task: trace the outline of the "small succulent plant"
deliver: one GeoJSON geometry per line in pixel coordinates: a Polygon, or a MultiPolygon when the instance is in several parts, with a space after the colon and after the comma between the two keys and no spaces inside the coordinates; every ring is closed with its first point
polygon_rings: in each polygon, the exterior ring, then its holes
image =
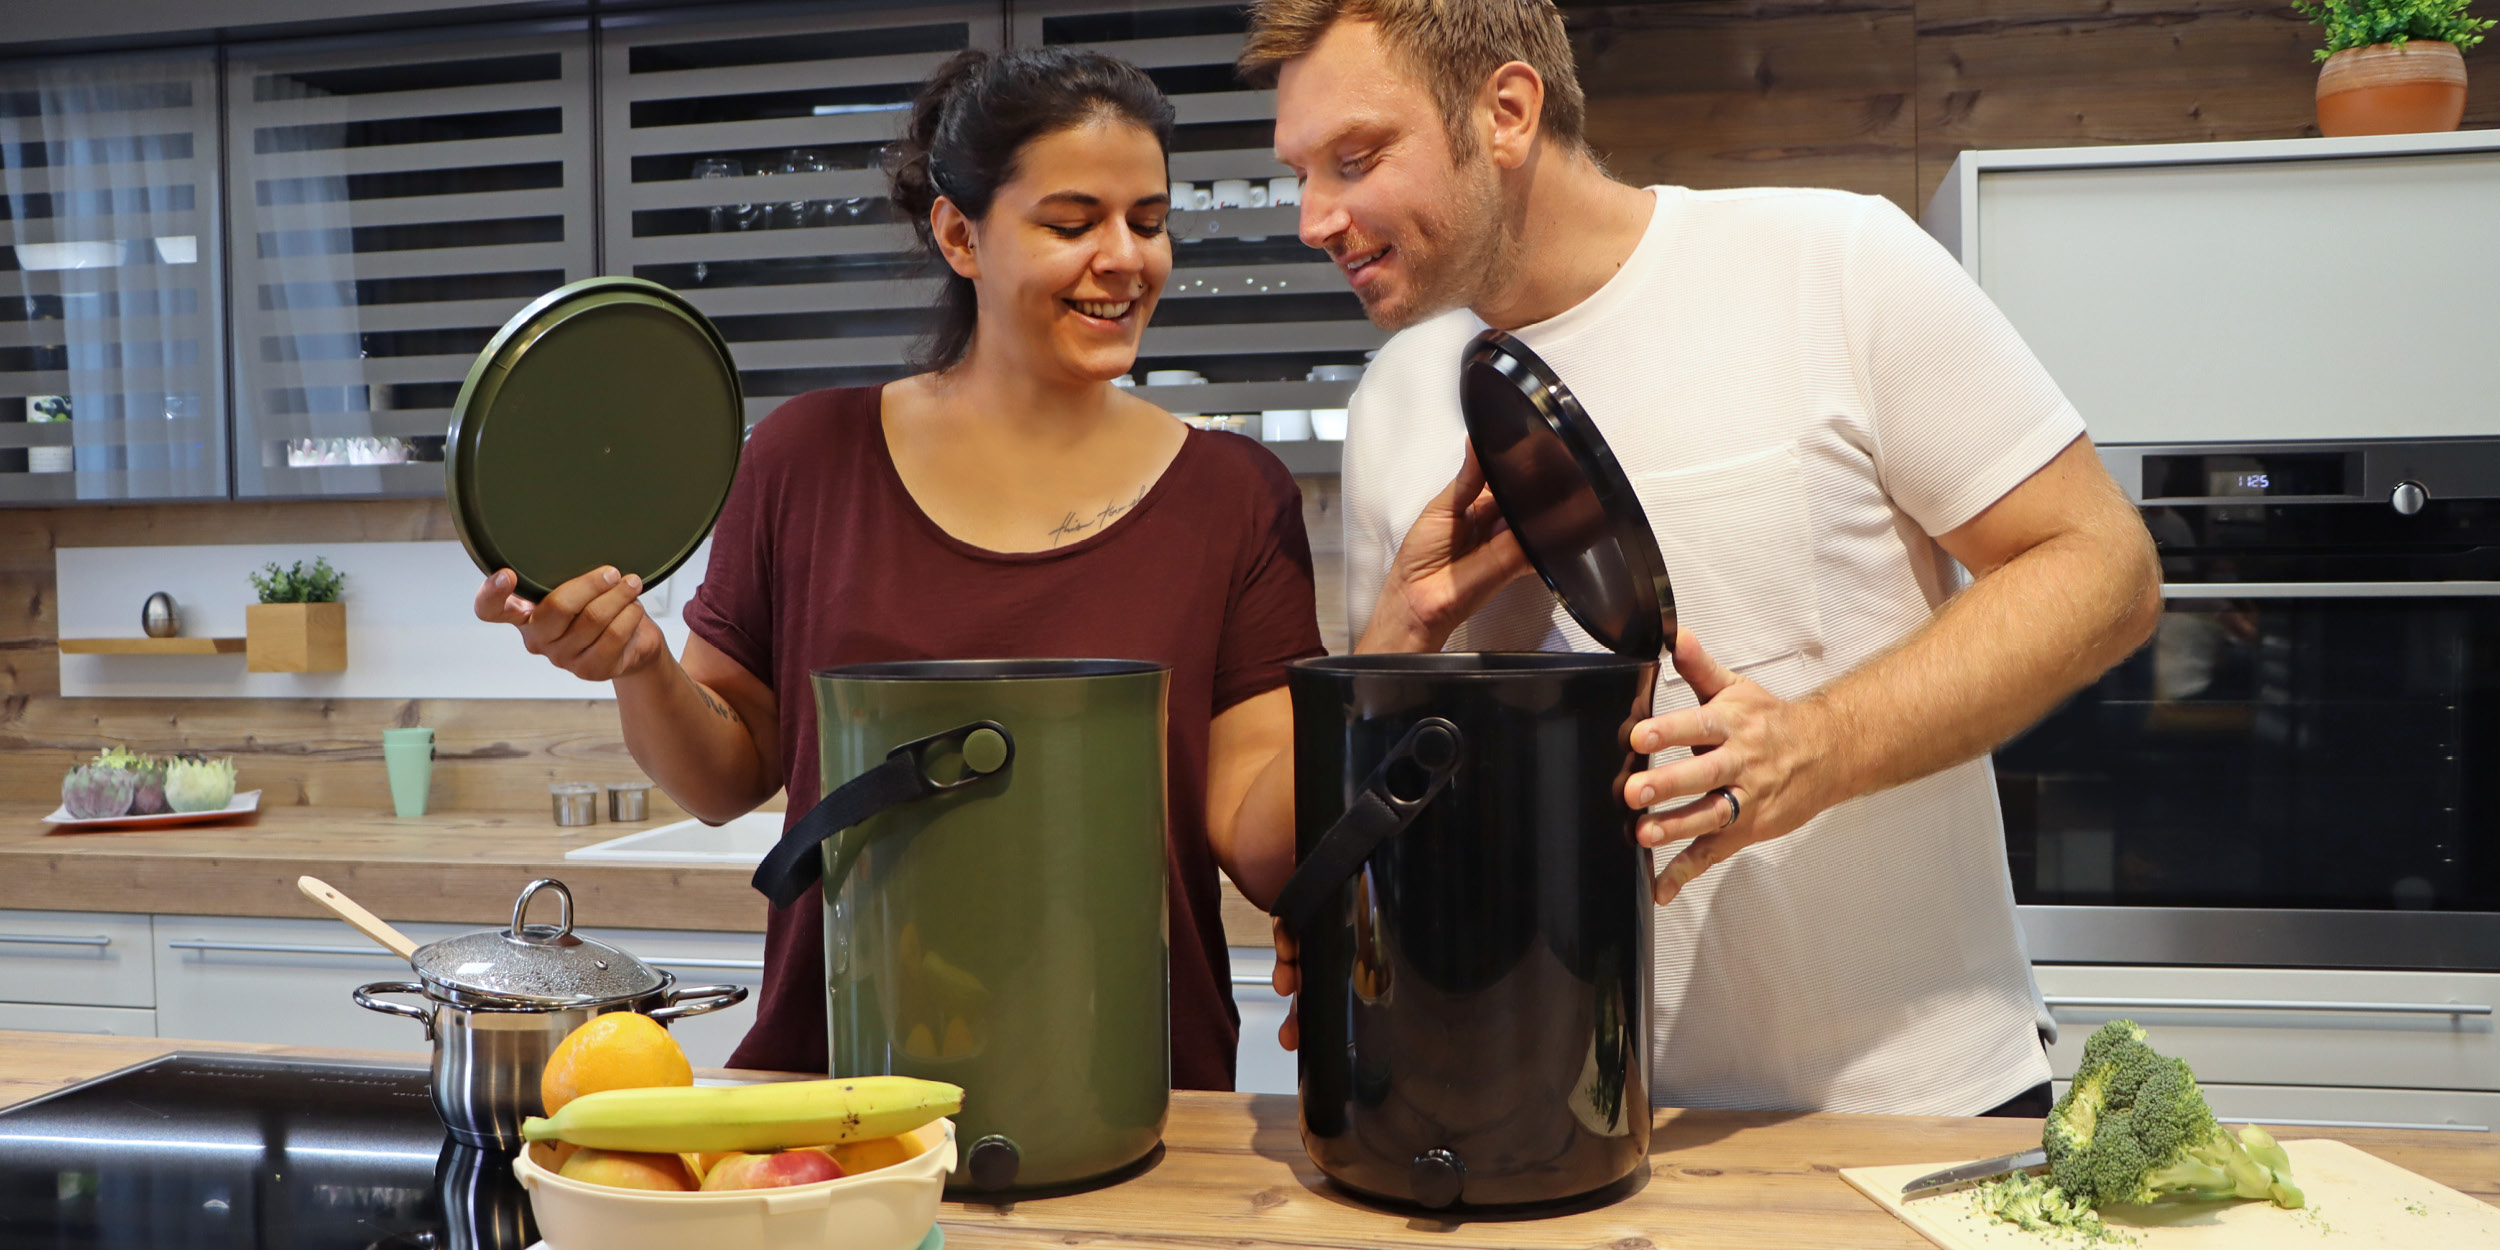
{"type": "Polygon", "coordinates": [[[99,753],[93,764],[98,767],[122,769],[132,774],[135,782],[134,796],[128,810],[129,815],[156,815],[170,811],[165,794],[166,762],[160,758],[135,752],[125,747],[116,746],[99,753]]]}
{"type": "Polygon", "coordinates": [[[172,810],[179,813],[221,810],[229,805],[235,789],[235,770],[231,757],[211,760],[177,756],[166,767],[165,793],[172,810]]]}
{"type": "Polygon", "coordinates": [[[129,813],[137,786],[137,776],[129,770],[101,765],[87,765],[72,769],[64,779],[62,790],[63,805],[72,818],[81,820],[118,817],[129,813]]]}

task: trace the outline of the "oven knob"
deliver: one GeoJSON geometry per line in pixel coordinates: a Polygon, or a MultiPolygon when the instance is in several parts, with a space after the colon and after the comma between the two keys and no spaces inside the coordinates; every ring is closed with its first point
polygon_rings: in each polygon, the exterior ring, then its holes
{"type": "Polygon", "coordinates": [[[2424,487],[2416,481],[2407,480],[2399,483],[2394,489],[2391,496],[2391,506],[2401,515],[2410,516],[2419,513],[2428,501],[2428,496],[2424,487]]]}

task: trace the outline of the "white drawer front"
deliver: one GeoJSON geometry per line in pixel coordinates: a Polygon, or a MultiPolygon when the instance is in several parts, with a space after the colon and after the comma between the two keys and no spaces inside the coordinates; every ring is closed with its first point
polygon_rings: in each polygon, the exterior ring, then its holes
{"type": "Polygon", "coordinates": [[[675,1021],[669,1028],[696,1068],[722,1068],[754,1023],[763,977],[764,936],[759,933],[586,929],[585,935],[623,950],[674,975],[681,986],[732,984],[748,988],[749,998],[735,1006],[675,1021]]]}
{"type": "MultiPolygon", "coordinates": [[[[296,1045],[425,1051],[429,1046],[418,1022],[359,1009],[349,996],[354,988],[368,982],[414,980],[408,964],[339,921],[185,916],[159,916],[155,923],[158,1035],[171,1038],[284,1043],[296,1045]]],[[[399,924],[419,944],[471,930],[478,926],[399,924]]]]}
{"type": "MultiPolygon", "coordinates": [[[[2210,1084],[2200,1084],[2217,1116],[2226,1123],[2256,1122],[2295,1130],[2277,1135],[2298,1138],[2300,1127],[2357,1127],[2444,1130],[2487,1134],[2500,1129],[2500,1092],[2210,1084]]],[[[2059,1080],[2055,1088],[2061,1097],[2068,1083],[2059,1080]]]]}
{"type": "Polygon", "coordinates": [[[2086,1037],[2108,1019],[2130,1018],[2147,1027],[2158,1050],[2187,1059],[2202,1083],[2500,1091],[2500,1041],[2492,1009],[2500,1004],[2500,974],[2278,969],[2133,968],[2042,965],[2035,972],[2061,1030],[2049,1057],[2058,1076],[2071,1075],[2086,1037]]]}
{"type": "Polygon", "coordinates": [[[0,910],[0,1002],[147,1008],[155,1003],[149,915],[131,914],[0,910]]]}
{"type": "Polygon", "coordinates": [[[155,1011],[145,1008],[73,1006],[0,1002],[0,1029],[56,1032],[115,1036],[152,1037],[156,1035],[155,1011]]]}

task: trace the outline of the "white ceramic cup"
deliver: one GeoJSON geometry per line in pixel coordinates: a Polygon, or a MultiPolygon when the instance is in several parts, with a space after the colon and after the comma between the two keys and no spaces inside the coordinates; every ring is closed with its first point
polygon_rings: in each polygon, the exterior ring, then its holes
{"type": "Polygon", "coordinates": [[[1343,441],[1346,435],[1347,423],[1347,410],[1342,408],[1330,409],[1315,409],[1310,411],[1310,425],[1312,438],[1328,441],[1343,441]]]}
{"type": "Polygon", "coordinates": [[[1151,387],[1204,384],[1205,378],[1195,370],[1157,370],[1147,371],[1145,384],[1151,387]]]}
{"type": "Polygon", "coordinates": [[[1261,413],[1261,437],[1266,441],[1300,441],[1312,438],[1311,412],[1307,410],[1288,410],[1270,409],[1261,413]]]}
{"type": "Polygon", "coordinates": [[[1306,375],[1306,381],[1319,382],[1338,382],[1359,381],[1363,375],[1364,367],[1359,365],[1343,364],[1324,364],[1313,366],[1306,375]]]}
{"type": "Polygon", "coordinates": [[[1266,185],[1268,205],[1273,206],[1298,205],[1300,201],[1300,184],[1297,178],[1290,176],[1281,176],[1270,179],[1266,185]]]}
{"type": "Polygon", "coordinates": [[[1195,208],[1197,191],[1193,184],[1185,181],[1175,181],[1170,184],[1168,191],[1171,208],[1175,210],[1190,210],[1195,208]]]}
{"type": "Polygon", "coordinates": [[[1246,178],[1216,179],[1212,184],[1212,205],[1216,208],[1251,207],[1251,185],[1246,178]]]}

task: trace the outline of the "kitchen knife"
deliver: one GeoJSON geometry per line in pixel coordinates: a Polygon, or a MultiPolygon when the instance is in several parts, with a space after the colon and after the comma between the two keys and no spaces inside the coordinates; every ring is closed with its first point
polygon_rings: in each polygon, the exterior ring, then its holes
{"type": "Polygon", "coordinates": [[[2035,1148],[2030,1150],[1981,1160],[1945,1169],[1913,1179],[1902,1188],[1902,1197],[1907,1199],[1970,1182],[1988,1179],[1995,1176],[2046,1167],[2045,1150],[2035,1148]]]}

